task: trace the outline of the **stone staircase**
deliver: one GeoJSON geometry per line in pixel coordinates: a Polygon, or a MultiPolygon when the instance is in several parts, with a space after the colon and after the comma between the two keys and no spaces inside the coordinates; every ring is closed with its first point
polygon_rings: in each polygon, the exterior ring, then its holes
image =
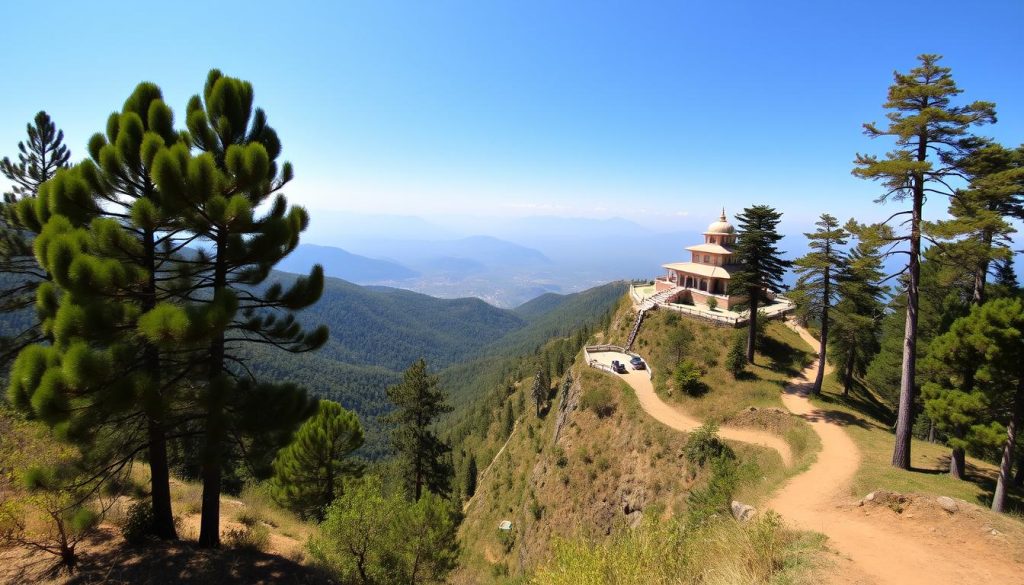
{"type": "Polygon", "coordinates": [[[646,299],[639,305],[636,319],[625,346],[626,350],[630,351],[635,340],[640,330],[646,312],[654,309],[660,304],[677,295],[683,291],[683,287],[676,286],[670,289],[657,293],[646,299]]]}

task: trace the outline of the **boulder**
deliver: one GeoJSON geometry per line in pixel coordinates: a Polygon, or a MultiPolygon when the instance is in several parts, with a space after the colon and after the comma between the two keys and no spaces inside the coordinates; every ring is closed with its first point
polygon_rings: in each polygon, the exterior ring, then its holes
{"type": "Polygon", "coordinates": [[[731,501],[731,507],[732,515],[736,520],[745,522],[753,518],[756,513],[756,509],[753,507],[737,501],[731,501]]]}
{"type": "Polygon", "coordinates": [[[936,501],[941,508],[947,512],[952,513],[956,513],[958,510],[958,505],[954,499],[946,496],[941,496],[937,498],[936,497],[936,501]]]}

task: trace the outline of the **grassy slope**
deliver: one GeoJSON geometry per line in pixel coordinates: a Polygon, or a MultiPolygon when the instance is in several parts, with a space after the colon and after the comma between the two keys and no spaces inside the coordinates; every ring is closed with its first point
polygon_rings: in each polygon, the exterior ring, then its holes
{"type": "MultiPolygon", "coordinates": [[[[861,450],[862,456],[861,466],[851,485],[851,495],[861,496],[878,489],[900,492],[914,492],[949,496],[986,506],[990,504],[998,468],[991,463],[971,457],[967,457],[968,477],[965,482],[948,477],[949,449],[942,445],[915,439],[912,445],[912,472],[893,468],[890,463],[894,438],[891,430],[892,410],[876,395],[861,384],[856,384],[847,398],[842,395],[842,384],[833,373],[826,378],[822,396],[814,401],[822,407],[850,414],[851,424],[845,428],[861,450]]],[[[1011,490],[1009,508],[1019,514],[1024,511],[1024,495],[1018,490],[1011,490]]]]}

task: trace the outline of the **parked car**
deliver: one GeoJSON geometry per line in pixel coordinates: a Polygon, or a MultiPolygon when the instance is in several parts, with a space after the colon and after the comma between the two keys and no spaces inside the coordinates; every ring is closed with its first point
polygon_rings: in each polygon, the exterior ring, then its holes
{"type": "Polygon", "coordinates": [[[611,363],[612,368],[616,373],[623,374],[627,373],[627,369],[626,369],[625,365],[617,360],[613,360],[611,363]]]}
{"type": "Polygon", "coordinates": [[[643,360],[639,357],[634,357],[629,361],[634,370],[643,370],[647,368],[643,360]]]}

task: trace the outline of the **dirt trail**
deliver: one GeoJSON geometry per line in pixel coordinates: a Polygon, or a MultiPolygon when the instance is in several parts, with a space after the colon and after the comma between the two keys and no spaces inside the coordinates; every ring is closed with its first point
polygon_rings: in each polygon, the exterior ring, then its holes
{"type": "MultiPolygon", "coordinates": [[[[1021,566],[1004,557],[978,534],[964,534],[966,525],[913,526],[903,521],[857,513],[856,501],[849,494],[849,485],[861,462],[859,449],[843,428],[850,418],[814,407],[805,396],[818,369],[816,363],[791,380],[782,397],[782,402],[792,413],[805,419],[821,439],[822,449],[808,470],[790,479],[766,506],[778,512],[795,528],[820,532],[828,536],[830,545],[844,560],[826,578],[826,582],[839,584],[956,585],[979,583],[1023,583],[1021,566]]],[[[700,421],[667,404],[657,396],[647,372],[631,370],[621,376],[634,390],[643,409],[662,424],[683,431],[691,431],[701,425],[700,421]]],[[[779,437],[770,433],[722,426],[718,433],[725,439],[764,446],[777,450],[788,467],[792,461],[790,447],[779,437]]],[[[606,365],[615,360],[629,362],[629,355],[612,352],[592,353],[593,358],[606,365]]],[[[812,348],[817,349],[819,342],[803,328],[787,322],[812,348]]]]}
{"type": "MultiPolygon", "coordinates": [[[[700,427],[703,422],[690,416],[683,411],[664,402],[655,392],[647,370],[636,371],[629,369],[628,373],[617,375],[632,387],[643,409],[654,418],[669,427],[686,432],[692,431],[700,427]]],[[[777,451],[787,467],[792,465],[792,453],[788,443],[778,436],[767,432],[735,427],[721,426],[717,432],[723,439],[759,445],[777,451]]],[[[631,356],[616,352],[600,352],[591,354],[592,358],[605,365],[610,365],[613,359],[628,364],[631,356]]]]}
{"type": "MultiPolygon", "coordinates": [[[[844,419],[813,406],[805,396],[818,369],[816,363],[793,380],[782,398],[784,405],[795,414],[806,419],[821,439],[822,447],[815,463],[805,472],[789,480],[767,505],[798,528],[817,531],[828,536],[830,545],[842,556],[849,558],[860,576],[851,582],[906,585],[918,583],[934,584],[1009,583],[1021,582],[1020,567],[1011,562],[1001,563],[990,557],[981,562],[967,554],[961,536],[944,533],[922,533],[898,522],[866,521],[855,514],[855,503],[849,495],[849,484],[860,463],[860,451],[842,427],[844,419]]],[[[817,348],[818,342],[802,327],[786,323],[813,347],[817,348]]],[[[850,583],[850,576],[838,573],[833,576],[833,582],[850,583]]]]}

